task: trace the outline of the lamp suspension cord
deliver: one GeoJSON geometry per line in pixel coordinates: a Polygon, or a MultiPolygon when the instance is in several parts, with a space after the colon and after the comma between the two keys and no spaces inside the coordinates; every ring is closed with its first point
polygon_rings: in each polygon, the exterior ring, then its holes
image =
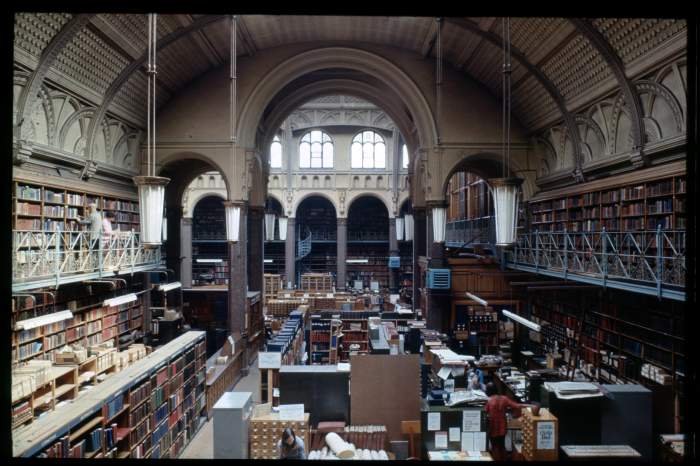
{"type": "Polygon", "coordinates": [[[442,51],[441,36],[442,18],[439,17],[435,19],[437,24],[436,39],[436,92],[437,108],[438,130],[438,145],[440,140],[440,135],[439,130],[440,126],[439,123],[441,115],[441,94],[442,72],[442,51]]]}
{"type": "Polygon", "coordinates": [[[152,37],[153,33],[152,28],[151,14],[147,14],[147,29],[148,33],[147,52],[148,59],[147,64],[147,74],[148,78],[147,83],[147,129],[146,148],[147,176],[151,173],[150,167],[151,159],[150,134],[151,128],[151,89],[150,85],[152,61],[152,37]]]}
{"type": "Polygon", "coordinates": [[[156,63],[157,41],[157,14],[153,13],[152,18],[153,25],[152,28],[153,32],[152,37],[152,60],[153,64],[152,71],[152,79],[151,83],[152,89],[151,95],[152,99],[151,109],[152,111],[152,130],[151,134],[152,140],[152,163],[151,167],[152,171],[152,176],[155,176],[156,152],[156,81],[157,67],[156,63]]]}
{"type": "Polygon", "coordinates": [[[507,17],[502,19],[503,31],[503,42],[502,46],[503,54],[503,68],[502,93],[503,97],[502,108],[502,126],[503,130],[502,134],[503,160],[503,177],[506,178],[509,171],[510,143],[511,97],[511,57],[510,34],[510,19],[507,17]]]}
{"type": "Polygon", "coordinates": [[[156,14],[152,13],[148,15],[148,43],[147,45],[148,53],[147,76],[148,74],[147,91],[147,146],[146,150],[147,162],[147,176],[155,176],[155,130],[156,108],[156,55],[157,29],[156,14]]]}
{"type": "Polygon", "coordinates": [[[236,86],[237,82],[236,69],[236,62],[237,58],[236,49],[237,19],[237,15],[232,15],[230,31],[231,35],[230,40],[230,81],[231,85],[230,92],[231,96],[230,109],[231,134],[232,148],[231,160],[232,164],[232,177],[235,169],[235,148],[237,141],[236,129],[237,124],[236,119],[236,86]]]}

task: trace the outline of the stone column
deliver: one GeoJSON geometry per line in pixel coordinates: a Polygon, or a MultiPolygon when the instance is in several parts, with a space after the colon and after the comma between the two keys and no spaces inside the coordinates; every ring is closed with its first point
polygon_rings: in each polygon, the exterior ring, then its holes
{"type": "Polygon", "coordinates": [[[264,208],[256,206],[248,208],[248,267],[248,287],[250,291],[262,291],[263,284],[264,262],[263,251],[264,245],[263,230],[264,208]]]}
{"type": "Polygon", "coordinates": [[[418,257],[426,255],[426,227],[425,208],[419,207],[413,207],[412,212],[414,222],[413,245],[413,309],[414,311],[420,308],[420,271],[418,263],[418,257]]]}
{"type": "MultiPolygon", "coordinates": [[[[450,290],[434,290],[426,289],[426,313],[425,318],[427,327],[442,332],[447,330],[448,323],[444,320],[449,319],[449,304],[450,290]]],[[[429,259],[428,263],[430,268],[445,268],[446,264],[444,260],[444,242],[438,243],[434,242],[433,222],[432,207],[437,204],[426,206],[427,251],[429,259]]]]}
{"type": "MultiPolygon", "coordinates": [[[[295,217],[289,217],[287,224],[287,236],[285,242],[285,270],[287,282],[291,282],[293,288],[294,287],[295,281],[295,263],[296,259],[295,252],[296,241],[295,234],[295,217]]],[[[287,288],[287,283],[284,283],[284,287],[287,288]]]]}
{"type": "Polygon", "coordinates": [[[337,263],[336,290],[343,291],[346,289],[346,270],[347,248],[347,218],[337,218],[337,263]]]}
{"type": "Polygon", "coordinates": [[[192,288],[192,217],[182,217],[180,224],[180,240],[181,244],[180,249],[180,261],[181,267],[180,280],[182,284],[182,288],[192,288]]]}
{"type": "MultiPolygon", "coordinates": [[[[400,256],[397,237],[396,236],[396,218],[389,218],[389,256],[400,256]]],[[[394,294],[398,293],[398,275],[399,269],[390,268],[389,271],[389,287],[390,293],[394,294]]]]}
{"type": "MultiPolygon", "coordinates": [[[[238,348],[245,347],[244,328],[247,291],[247,204],[240,204],[241,211],[240,218],[240,226],[239,241],[234,243],[229,242],[229,288],[228,298],[229,334],[233,336],[238,348]]],[[[245,355],[242,363],[243,373],[247,373],[248,364],[245,355]]]]}

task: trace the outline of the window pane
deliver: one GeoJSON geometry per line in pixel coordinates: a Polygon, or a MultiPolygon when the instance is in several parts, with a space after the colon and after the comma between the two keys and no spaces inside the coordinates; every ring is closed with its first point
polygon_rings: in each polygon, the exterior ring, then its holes
{"type": "Polygon", "coordinates": [[[311,141],[314,142],[321,142],[321,131],[316,130],[311,132],[311,141]]]}
{"type": "Polygon", "coordinates": [[[310,142],[310,133],[306,133],[303,137],[301,141],[304,142],[310,142]]]}
{"type": "Polygon", "coordinates": [[[407,145],[404,144],[402,148],[402,167],[404,168],[408,168],[409,163],[409,159],[408,154],[407,145]]]}
{"type": "Polygon", "coordinates": [[[313,154],[311,160],[311,168],[321,168],[322,166],[322,160],[320,156],[316,156],[316,154],[313,154]]]}
{"type": "Polygon", "coordinates": [[[385,146],[383,143],[375,143],[375,168],[386,168],[385,146]]]}
{"type": "Polygon", "coordinates": [[[363,142],[365,143],[370,142],[374,142],[374,133],[371,131],[367,131],[363,132],[363,142]]]}
{"type": "Polygon", "coordinates": [[[323,132],[322,133],[322,142],[332,142],[330,137],[329,137],[327,133],[323,132]]]}
{"type": "Polygon", "coordinates": [[[358,142],[354,142],[351,147],[351,168],[362,168],[362,145],[358,142]]]}
{"type": "Polygon", "coordinates": [[[304,141],[300,146],[300,168],[310,168],[310,145],[304,141]]]}
{"type": "Polygon", "coordinates": [[[378,133],[374,133],[374,142],[377,143],[384,143],[384,140],[382,136],[378,133]]]}
{"type": "Polygon", "coordinates": [[[323,168],[333,168],[333,145],[330,141],[323,144],[323,168]]]}
{"type": "Polygon", "coordinates": [[[282,150],[281,143],[277,142],[273,142],[271,146],[271,151],[270,164],[272,168],[282,168],[282,150]]]}
{"type": "Polygon", "coordinates": [[[374,145],[370,143],[365,142],[363,145],[363,168],[374,168],[373,156],[374,154],[374,145]]]}
{"type": "Polygon", "coordinates": [[[312,158],[315,157],[321,157],[322,149],[321,143],[319,142],[313,142],[311,145],[311,150],[312,158]]]}
{"type": "Polygon", "coordinates": [[[362,133],[358,133],[353,139],[352,143],[356,142],[361,143],[362,141],[362,133]]]}

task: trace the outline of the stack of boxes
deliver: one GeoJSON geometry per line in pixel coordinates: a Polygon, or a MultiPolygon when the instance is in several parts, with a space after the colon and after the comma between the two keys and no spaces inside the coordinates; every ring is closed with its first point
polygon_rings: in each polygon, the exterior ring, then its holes
{"type": "Polygon", "coordinates": [[[279,413],[271,411],[272,404],[268,403],[257,406],[250,421],[250,430],[249,434],[250,442],[250,453],[249,458],[254,459],[279,459],[279,454],[277,448],[277,444],[281,437],[283,431],[286,427],[290,427],[294,432],[298,436],[304,440],[304,444],[308,447],[309,443],[309,413],[304,413],[304,421],[280,420],[279,413]]]}
{"type": "Polygon", "coordinates": [[[671,385],[673,382],[672,376],[663,369],[648,363],[644,363],[641,368],[641,375],[662,385],[671,385]]]}
{"type": "Polygon", "coordinates": [[[521,424],[522,426],[523,446],[522,451],[523,455],[527,461],[558,461],[558,455],[559,444],[558,434],[558,419],[550,413],[548,409],[544,408],[541,409],[536,417],[528,407],[522,410],[521,424]]]}

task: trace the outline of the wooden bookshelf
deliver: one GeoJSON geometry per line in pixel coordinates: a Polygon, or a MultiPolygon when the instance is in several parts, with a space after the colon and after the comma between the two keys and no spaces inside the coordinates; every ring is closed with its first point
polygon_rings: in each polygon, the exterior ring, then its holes
{"type": "MultiPolygon", "coordinates": [[[[206,416],[205,386],[206,348],[204,332],[188,332],[113,376],[109,382],[94,387],[89,396],[76,398],[70,407],[59,408],[34,421],[31,425],[17,430],[13,436],[13,456],[75,457],[86,458],[135,457],[176,458],[200,426],[200,416],[206,416]]],[[[77,367],[59,369],[65,373],[56,377],[57,383],[53,396],[65,386],[66,371],[77,373],[77,367]]]]}

